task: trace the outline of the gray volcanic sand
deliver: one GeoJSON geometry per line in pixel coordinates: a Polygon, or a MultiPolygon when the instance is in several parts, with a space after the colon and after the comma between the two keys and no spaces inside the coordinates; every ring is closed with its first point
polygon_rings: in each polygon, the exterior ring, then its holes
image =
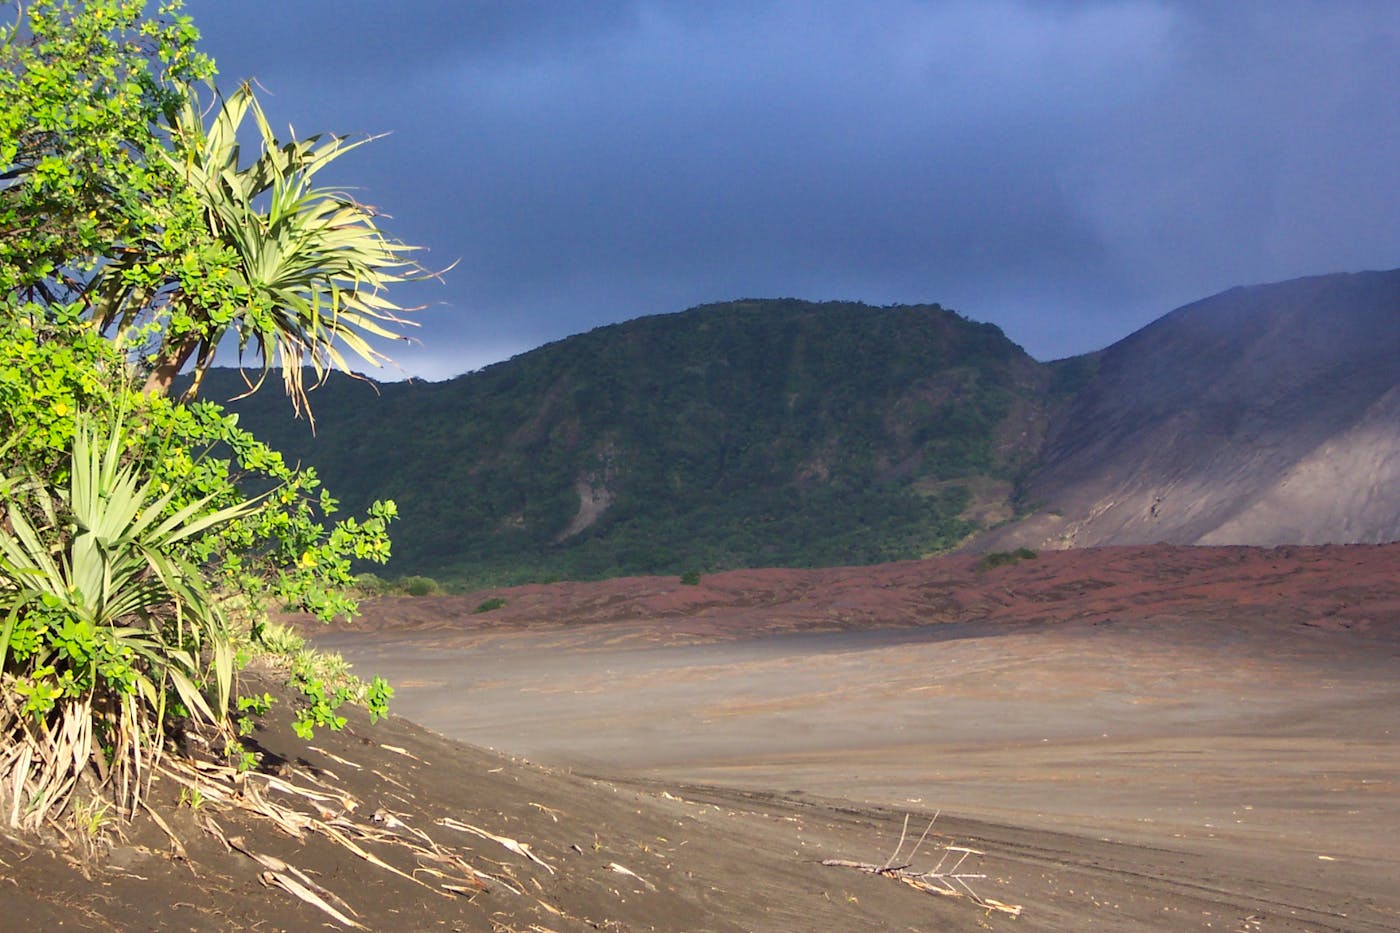
{"type": "MultiPolygon", "coordinates": [[[[601,779],[610,787],[778,821],[853,821],[839,848],[878,862],[894,847],[868,837],[876,826],[895,839],[907,813],[915,829],[940,810],[939,833],[984,852],[987,891],[1026,908],[1018,927],[1054,930],[1175,928],[1397,930],[1400,921],[1400,544],[1276,549],[1143,547],[1051,552],[989,570],[969,555],[855,568],[741,570],[706,575],[697,586],[659,577],[527,586],[460,596],[370,601],[356,629],[316,630],[319,641],[398,684],[397,712],[449,735],[601,779]],[[476,611],[492,595],[505,603],[493,612],[476,611]]],[[[731,821],[735,851],[721,854],[716,870],[788,836],[744,836],[731,821]]],[[[741,871],[726,898],[759,884],[741,871]]]]}
{"type": "Polygon", "coordinates": [[[1313,877],[1317,886],[1367,892],[1368,922],[1400,925],[1400,647],[1393,637],[1193,620],[1174,622],[955,623],[912,629],[789,633],[694,644],[670,644],[655,622],[616,622],[569,629],[318,633],[317,642],[396,684],[395,712],[453,737],[587,773],[670,783],[726,785],[839,798],[1060,832],[1260,864],[1255,877],[1313,877]]]}
{"type": "Polygon", "coordinates": [[[115,834],[105,862],[75,859],[72,838],[37,847],[0,832],[0,913],[14,929],[319,929],[328,917],[267,870],[271,857],[318,880],[370,929],[796,931],[1046,930],[1397,931],[1400,919],[1400,544],[1298,548],[1123,548],[1047,553],[990,569],[970,555],[856,568],[746,570],[708,574],[695,586],[660,577],[533,585],[469,595],[369,600],[354,627],[327,628],[288,616],[360,666],[397,682],[396,716],[372,726],[363,710],[346,709],[347,725],[304,741],[291,727],[296,701],[275,674],[252,665],[240,690],[279,699],[249,737],[263,763],[206,806],[165,776],[151,782],[152,808],[115,834]],[[265,817],[269,792],[288,808],[275,823],[265,817]],[[935,811],[925,847],[910,853],[935,811]]]}

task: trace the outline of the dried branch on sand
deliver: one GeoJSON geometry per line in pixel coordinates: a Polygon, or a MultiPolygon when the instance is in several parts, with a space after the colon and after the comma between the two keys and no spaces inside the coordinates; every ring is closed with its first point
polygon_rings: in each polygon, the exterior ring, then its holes
{"type": "Polygon", "coordinates": [[[994,899],[981,897],[970,885],[969,881],[985,879],[985,874],[965,872],[962,866],[969,856],[986,854],[970,848],[950,844],[943,847],[937,863],[927,871],[911,870],[913,861],[936,821],[936,812],[904,862],[896,864],[907,840],[909,819],[906,815],[898,844],[887,860],[881,865],[841,859],[825,859],[820,863],[825,866],[843,867],[892,878],[918,890],[937,895],[955,897],[968,897],[979,906],[1014,916],[1020,916],[1022,906],[1009,905],[994,899]]]}

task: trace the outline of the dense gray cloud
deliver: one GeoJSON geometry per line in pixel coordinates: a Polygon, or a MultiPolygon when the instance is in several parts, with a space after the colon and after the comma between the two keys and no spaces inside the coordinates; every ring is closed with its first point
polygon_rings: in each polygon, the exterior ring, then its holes
{"type": "Polygon", "coordinates": [[[395,236],[431,247],[430,264],[462,260],[443,284],[416,288],[406,298],[426,302],[420,345],[395,352],[407,372],[437,379],[603,323],[737,297],[851,298],[877,303],[935,301],[998,325],[1040,359],[1097,349],[1178,305],[1232,286],[1308,274],[1400,265],[1400,4],[1341,0],[1242,2],[804,2],[539,2],[193,0],[188,4],[226,83],[251,76],[267,87],[273,120],[306,132],[392,133],[346,159],[338,179],[390,213],[395,236]]]}

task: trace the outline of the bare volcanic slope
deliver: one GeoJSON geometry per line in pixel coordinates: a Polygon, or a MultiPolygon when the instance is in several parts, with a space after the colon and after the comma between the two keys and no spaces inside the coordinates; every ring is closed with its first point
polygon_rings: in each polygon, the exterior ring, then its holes
{"type": "MultiPolygon", "coordinates": [[[[4,930],[351,930],[554,931],[954,929],[999,928],[984,917],[1011,917],[992,902],[1008,883],[976,879],[987,899],[980,907],[968,895],[940,897],[870,873],[821,863],[822,859],[882,860],[900,837],[901,815],[731,794],[676,793],[579,777],[456,743],[399,718],[372,725],[355,709],[346,728],[306,742],[293,735],[285,714],[275,714],[251,740],[265,756],[263,769],[228,782],[213,764],[201,796],[157,774],[149,809],[119,833],[97,820],[93,842],[73,838],[47,848],[0,831],[0,923],[4,930]]],[[[976,839],[967,821],[944,821],[924,852],[976,839]]],[[[1063,918],[1074,910],[1074,899],[1047,890],[1046,917],[1063,918]]],[[[983,860],[974,856],[962,871],[979,871],[983,860]]],[[[1088,865],[1065,874],[1078,884],[1088,865]]],[[[1030,862],[1018,870],[1033,877],[1038,867],[1030,862]]],[[[276,689],[256,677],[250,687],[276,689]]],[[[1211,899],[1191,898],[1192,911],[1211,899]]]]}
{"type": "MultiPolygon", "coordinates": [[[[984,852],[995,898],[1026,906],[1022,919],[922,917],[912,929],[970,928],[1011,922],[1034,929],[1395,929],[1400,917],[1393,832],[1400,820],[1396,735],[1400,735],[1400,544],[1260,549],[1158,546],[1066,550],[984,569],[967,556],[872,567],[728,572],[687,585],[672,577],[533,586],[452,598],[383,601],[370,606],[364,633],[341,632],[330,643],[398,682],[402,710],[443,731],[586,773],[650,778],[655,793],[709,801],[733,813],[741,800],[786,823],[796,802],[841,797],[856,814],[887,807],[978,821],[983,828],[958,838],[984,852]],[[489,612],[474,611],[493,595],[507,604],[489,612]],[[1012,829],[1022,845],[988,826],[1012,829]]],[[[789,929],[828,929],[815,915],[789,929]]],[[[873,917],[853,928],[883,929],[888,920],[873,917]]],[[[689,834],[685,852],[698,856],[699,838],[689,834]]]]}
{"type": "MultiPolygon", "coordinates": [[[[285,696],[253,739],[267,754],[263,770],[234,781],[208,771],[210,787],[224,787],[231,803],[190,794],[161,774],[151,803],[164,822],[142,815],[97,863],[82,864],[80,839],[61,849],[38,849],[0,833],[0,914],[7,929],[758,930],[1152,930],[1163,929],[1394,930],[1400,922],[1392,833],[1397,809],[1392,750],[1371,762],[1329,763],[1322,796],[1278,762],[1290,745],[1313,740],[1312,728],[1277,730],[1263,744],[1232,734],[1217,755],[1245,747],[1230,780],[1199,786],[1200,795],[1227,799],[1240,815],[1177,835],[1148,820],[1135,832],[973,817],[957,808],[941,814],[917,855],[908,854],[932,812],[913,801],[894,806],[768,791],[583,776],[458,744],[397,717],[373,727],[357,712],[345,730],[302,741],[288,728],[285,696]],[[975,849],[962,869],[984,904],[937,895],[844,863],[932,869],[948,846],[975,849]],[[1279,845],[1280,819],[1297,811],[1327,827],[1314,850],[1279,845]],[[289,808],[280,825],[254,814],[267,799],[289,808]],[[989,900],[1024,908],[1014,918],[989,900]],[[895,856],[907,815],[911,834],[895,856]]],[[[475,598],[396,600],[372,604],[363,636],[387,644],[401,628],[449,642],[453,631],[509,640],[543,634],[568,656],[570,632],[625,645],[743,637],[752,632],[964,621],[991,631],[1099,629],[1093,622],[1134,618],[1127,635],[1145,649],[1203,619],[1280,638],[1299,634],[1329,656],[1377,659],[1366,671],[1390,671],[1400,656],[1400,545],[1322,548],[1126,548],[1066,551],[980,572],[965,556],[873,568],[716,574],[693,587],[657,578],[507,590],[507,607],[474,614],[475,598]]],[[[1095,746],[1092,767],[1115,780],[1115,797],[1134,794],[1139,816],[1154,812],[1154,780],[1132,744],[1095,746]]],[[[1391,687],[1345,713],[1343,744],[1391,750],[1394,740],[1377,728],[1368,746],[1357,740],[1361,718],[1394,732],[1394,693],[1391,687]]],[[[1004,640],[1033,662],[1046,644],[1013,637],[1004,640]]],[[[1057,798],[1087,775],[1070,775],[1050,788],[1057,798]]],[[[1026,764],[1013,747],[1013,768],[1049,767],[1043,756],[1026,764]]],[[[1232,645],[1236,657],[1258,641],[1232,645]]],[[[244,693],[269,686],[254,678],[244,693]]]]}
{"type": "Polygon", "coordinates": [[[1400,270],[1322,276],[1231,290],[1174,311],[1101,353],[1096,375],[1051,427],[1038,463],[1023,487],[1023,500],[1038,507],[1031,519],[987,536],[978,546],[1082,547],[1153,542],[1262,545],[1389,541],[1400,538],[1400,270]]]}

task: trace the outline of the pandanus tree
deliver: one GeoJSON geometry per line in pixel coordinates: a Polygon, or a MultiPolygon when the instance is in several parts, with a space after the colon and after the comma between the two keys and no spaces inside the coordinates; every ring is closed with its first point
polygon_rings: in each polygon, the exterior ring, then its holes
{"type": "MultiPolygon", "coordinates": [[[[31,0],[0,21],[0,822],[33,827],[66,811],[79,789],[111,790],[129,813],[176,732],[202,732],[233,761],[244,762],[227,710],[236,684],[233,637],[257,639],[260,605],[292,605],[329,619],[353,611],[351,560],[386,560],[393,503],[376,503],[363,519],[325,520],[336,507],[311,471],[292,468],[210,403],[192,401],[200,378],[223,345],[255,357],[263,375],[280,366],[295,407],[305,408],[304,366],[318,379],[353,360],[383,361],[370,341],[397,335],[407,322],[384,288],[426,274],[408,248],[380,231],[374,210],[316,181],[323,168],[360,144],[337,136],[280,143],[248,86],[202,110],[198,93],[214,69],[194,48],[198,33],[172,0],[147,19],[144,0],[31,0]],[[182,368],[195,373],[189,404],[177,404],[168,391],[182,368]],[[251,116],[256,153],[245,162],[238,138],[251,116]],[[250,501],[247,480],[263,494],[250,501]]],[[[306,698],[297,727],[335,725],[340,691],[291,676],[306,698]]],[[[367,696],[373,711],[388,695],[381,682],[367,696]]]]}
{"type": "Polygon", "coordinates": [[[168,697],[175,696],[194,720],[219,729],[232,686],[234,658],[222,609],[201,574],[179,545],[251,511],[255,503],[245,501],[220,509],[210,508],[210,497],[175,506],[176,493],[124,460],[122,417],[105,422],[79,418],[64,486],[53,490],[19,475],[0,478],[8,502],[4,517],[10,533],[0,536],[0,669],[10,662],[15,675],[0,699],[0,733],[13,737],[1,756],[11,786],[25,790],[11,799],[10,825],[35,826],[64,801],[91,762],[103,783],[115,783],[118,800],[134,811],[148,769],[160,756],[168,697]],[[199,687],[208,672],[212,695],[207,701],[199,687]]]}
{"type": "Polygon", "coordinates": [[[332,370],[348,371],[353,357],[374,366],[389,361],[370,341],[401,337],[404,309],[387,298],[386,287],[430,274],[410,256],[416,249],[387,237],[378,227],[376,211],[337,189],[318,186],[316,176],[334,161],[368,140],[316,136],[282,143],[275,134],[249,83],[218,99],[206,124],[195,89],[188,89],[163,112],[171,147],[155,151],[186,193],[198,222],[193,230],[162,230],[152,242],[127,244],[101,270],[90,291],[98,325],[123,340],[140,333],[149,339],[147,392],[166,394],[180,370],[192,365],[191,397],[222,344],[235,340],[241,360],[251,350],[263,373],[280,367],[287,392],[299,410],[305,407],[304,367],[320,381],[332,370]],[[251,115],[260,152],[245,164],[238,134],[251,115]]]}

